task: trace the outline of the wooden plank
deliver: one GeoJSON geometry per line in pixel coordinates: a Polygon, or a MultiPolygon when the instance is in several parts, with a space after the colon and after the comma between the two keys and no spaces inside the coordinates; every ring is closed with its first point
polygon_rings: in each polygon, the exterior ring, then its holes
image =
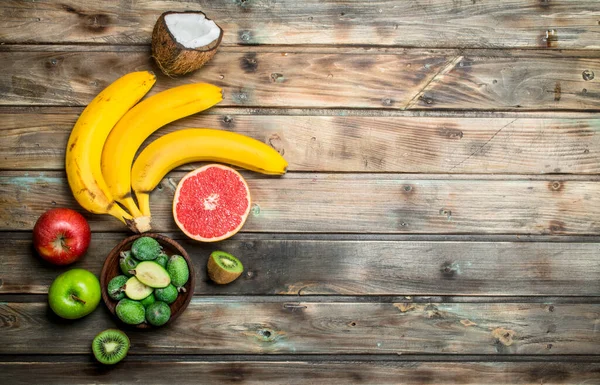
{"type": "Polygon", "coordinates": [[[600,364],[568,362],[562,363],[514,362],[507,363],[471,362],[459,363],[437,362],[362,362],[358,361],[342,362],[329,361],[315,362],[280,361],[270,362],[253,361],[227,362],[180,362],[134,361],[127,359],[110,370],[90,362],[36,362],[26,361],[10,363],[0,363],[0,369],[5,380],[14,385],[30,384],[33,375],[38,383],[67,385],[74,384],[114,384],[126,381],[135,381],[150,385],[168,383],[187,384],[218,384],[240,382],[247,384],[305,384],[309,383],[330,384],[378,384],[382,385],[411,384],[544,384],[549,383],[572,384],[600,384],[600,364]]]}
{"type": "MultiPolygon", "coordinates": [[[[243,229],[244,232],[343,233],[512,234],[597,235],[600,231],[600,183],[596,181],[560,180],[513,180],[455,179],[451,180],[405,179],[403,175],[289,173],[282,177],[264,177],[244,171],[253,199],[251,213],[243,229]]],[[[0,231],[31,230],[39,215],[53,206],[78,208],[62,172],[0,172],[0,231]]],[[[172,218],[172,200],[175,187],[183,174],[176,172],[167,176],[151,196],[153,215],[153,227],[155,231],[173,231],[178,230],[172,218]]],[[[94,231],[124,231],[122,224],[111,216],[86,214],[94,231]]]]}
{"type": "MultiPolygon", "coordinates": [[[[488,57],[468,57],[433,51],[429,52],[407,50],[400,54],[374,54],[368,56],[342,53],[244,52],[221,52],[200,71],[184,78],[170,79],[161,75],[151,94],[181,84],[196,81],[209,82],[224,88],[224,98],[219,107],[381,108],[393,110],[410,108],[463,109],[479,109],[600,110],[600,81],[583,79],[583,71],[587,70],[599,72],[600,58],[488,57]]],[[[0,105],[59,105],[84,106],[102,89],[121,75],[134,70],[149,69],[157,71],[147,52],[0,52],[0,64],[7,70],[0,74],[0,105]]]]}
{"type": "Polygon", "coordinates": [[[583,109],[598,108],[597,102],[600,97],[599,89],[592,85],[588,79],[589,67],[599,68],[597,63],[587,60],[564,59],[560,61],[519,58],[498,59],[491,61],[487,58],[467,57],[460,56],[457,65],[435,77],[409,104],[407,108],[433,108],[458,109],[468,107],[475,109],[492,107],[499,108],[531,109],[536,108],[552,110],[558,110],[566,108],[583,109]],[[576,65],[587,68],[583,70],[576,69],[576,65]],[[531,71],[536,72],[533,77],[531,71]]]}
{"type": "MultiPolygon", "coordinates": [[[[600,334],[595,332],[600,322],[600,304],[442,303],[417,304],[413,303],[328,303],[294,302],[284,303],[253,302],[251,298],[238,302],[207,298],[195,299],[178,319],[158,334],[135,330],[126,331],[132,342],[131,355],[168,354],[398,354],[425,353],[448,354],[530,354],[545,355],[568,354],[600,354],[600,334]]],[[[55,354],[62,351],[71,354],[88,354],[90,341],[100,330],[116,326],[104,306],[85,318],[67,323],[50,314],[46,303],[14,303],[0,303],[0,326],[3,342],[0,346],[0,354],[55,354]]]]}
{"type": "MultiPolygon", "coordinates": [[[[225,112],[218,115],[199,114],[176,122],[158,131],[150,140],[174,130],[189,127],[213,127],[245,134],[271,145],[284,155],[289,164],[288,171],[357,172],[540,174],[555,173],[596,174],[600,172],[600,118],[584,115],[579,118],[526,118],[512,117],[499,118],[373,117],[341,116],[229,115],[225,112]]],[[[1,168],[11,170],[58,170],[64,167],[64,149],[71,130],[82,108],[70,108],[55,112],[53,108],[45,107],[32,112],[15,109],[0,111],[0,152],[1,168]]]]}
{"type": "Polygon", "coordinates": [[[69,0],[61,1],[39,0],[35,2],[15,1],[3,2],[0,8],[0,35],[3,41],[10,43],[28,42],[61,43],[86,42],[120,44],[149,44],[153,26],[160,13],[167,10],[200,9],[217,22],[225,31],[224,44],[337,44],[394,45],[412,47],[561,48],[599,48],[600,28],[597,22],[600,15],[600,5],[594,0],[564,0],[535,2],[519,0],[508,3],[435,0],[413,2],[381,0],[366,2],[346,0],[333,3],[311,0],[301,2],[260,0],[252,1],[203,1],[183,4],[155,0],[129,3],[113,0],[91,3],[81,0],[69,0]]]}
{"type": "MultiPolygon", "coordinates": [[[[412,241],[274,240],[254,236],[223,241],[217,245],[197,243],[180,235],[175,237],[193,258],[196,272],[195,295],[265,295],[272,294],[297,295],[386,295],[390,296],[457,295],[540,296],[593,296],[600,294],[600,266],[597,261],[600,253],[600,243],[448,242],[412,241]],[[239,257],[244,262],[245,274],[231,285],[221,286],[212,284],[206,273],[207,256],[215,249],[225,250],[239,257]]],[[[121,234],[94,234],[88,253],[79,263],[62,268],[45,264],[32,251],[32,240],[10,232],[3,235],[4,253],[3,262],[0,266],[0,294],[13,293],[31,293],[46,294],[49,286],[58,274],[74,267],[86,269],[98,275],[105,258],[113,247],[127,235],[121,234]]]]}

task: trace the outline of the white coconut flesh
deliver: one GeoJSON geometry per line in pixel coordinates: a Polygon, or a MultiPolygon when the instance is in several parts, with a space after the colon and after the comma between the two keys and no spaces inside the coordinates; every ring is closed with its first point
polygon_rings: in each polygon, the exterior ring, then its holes
{"type": "Polygon", "coordinates": [[[206,19],[205,15],[198,13],[175,13],[164,16],[165,24],[171,33],[176,41],[186,48],[190,49],[194,49],[210,45],[219,38],[221,32],[219,27],[211,20],[206,19]]]}

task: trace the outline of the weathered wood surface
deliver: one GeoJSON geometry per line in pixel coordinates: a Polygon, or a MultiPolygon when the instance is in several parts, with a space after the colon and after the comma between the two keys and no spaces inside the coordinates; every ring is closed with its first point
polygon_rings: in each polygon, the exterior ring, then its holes
{"type": "Polygon", "coordinates": [[[214,362],[184,361],[167,362],[126,360],[110,369],[90,362],[33,362],[29,361],[0,363],[0,371],[7,382],[13,385],[30,384],[33,376],[38,383],[67,385],[74,384],[113,384],[131,382],[161,385],[165,383],[211,385],[237,382],[247,384],[327,384],[376,384],[380,385],[415,384],[536,384],[600,384],[600,364],[570,362],[566,363],[514,362],[481,363],[469,362],[462,363],[434,362],[378,362],[344,361],[300,362],[278,361],[269,362],[251,361],[218,361],[214,362]]]}
{"type": "Polygon", "coordinates": [[[202,10],[225,30],[224,44],[282,44],[286,45],[307,44],[392,45],[412,47],[573,48],[596,49],[600,47],[600,4],[594,0],[562,0],[542,1],[522,0],[506,2],[430,0],[416,2],[380,0],[376,1],[344,1],[328,2],[312,0],[302,2],[259,0],[221,1],[207,0],[191,3],[168,1],[125,2],[110,0],[92,3],[84,0],[71,0],[59,1],[39,0],[34,3],[23,1],[3,1],[0,7],[0,40],[9,43],[33,42],[56,43],[85,42],[90,43],[149,44],[153,25],[161,13],[168,10],[202,10]]]}
{"type": "MultiPolygon", "coordinates": [[[[484,295],[513,296],[594,296],[600,292],[600,265],[598,261],[600,245],[596,243],[454,242],[409,241],[272,240],[256,235],[224,241],[217,245],[198,243],[176,234],[174,238],[180,242],[193,259],[196,273],[195,295],[333,295],[484,295]],[[244,262],[245,274],[231,285],[221,286],[212,284],[206,273],[207,256],[215,249],[225,250],[239,257],[244,262]]],[[[31,237],[12,233],[3,235],[4,254],[3,262],[0,266],[0,293],[31,293],[46,294],[49,286],[57,275],[72,268],[84,268],[98,275],[107,254],[126,234],[94,234],[88,253],[81,261],[71,266],[60,268],[46,264],[33,251],[31,237]]]]}
{"type": "MultiPolygon", "coordinates": [[[[279,52],[221,52],[200,71],[180,79],[169,79],[161,75],[151,94],[181,84],[197,81],[210,82],[223,88],[225,98],[218,106],[346,108],[421,109],[477,109],[600,110],[600,83],[597,79],[585,80],[582,74],[586,70],[600,72],[600,58],[478,57],[408,50],[401,54],[385,54],[363,55],[337,53],[294,53],[283,50],[279,52]]],[[[7,70],[0,73],[0,105],[56,105],[85,106],[101,90],[118,77],[134,70],[152,69],[159,74],[148,52],[10,52],[0,52],[0,65],[7,70]]]]}
{"type": "MultiPolygon", "coordinates": [[[[150,140],[177,129],[192,127],[213,127],[245,134],[271,145],[284,155],[289,164],[288,171],[359,172],[540,174],[553,173],[596,174],[600,172],[600,118],[584,114],[570,118],[522,118],[518,116],[502,118],[424,117],[299,116],[273,115],[233,115],[225,113],[216,115],[199,114],[176,122],[158,131],[150,140]]],[[[82,109],[44,107],[31,112],[8,108],[0,109],[0,164],[2,169],[23,170],[61,170],[64,166],[64,151],[70,132],[82,109]]]]}
{"type": "MultiPolygon", "coordinates": [[[[600,320],[600,304],[442,303],[420,304],[409,303],[316,303],[291,301],[287,303],[254,302],[251,298],[233,303],[218,299],[195,297],[181,317],[158,333],[133,330],[126,331],[134,347],[129,354],[400,354],[423,353],[462,354],[531,354],[544,355],[567,354],[600,354],[600,333],[596,333],[600,320]]],[[[90,342],[99,331],[116,325],[104,307],[83,319],[71,322],[56,319],[45,303],[0,303],[0,328],[3,342],[0,346],[0,354],[54,354],[67,351],[71,354],[88,354],[90,342]]]]}
{"type": "MultiPolygon", "coordinates": [[[[572,180],[491,180],[479,179],[459,180],[405,179],[403,175],[290,173],[282,177],[263,177],[244,171],[252,196],[253,204],[249,218],[242,230],[246,232],[358,233],[493,234],[552,234],[595,235],[600,232],[600,182],[572,180]]],[[[31,230],[39,215],[52,206],[79,208],[70,191],[63,172],[0,172],[0,231],[31,230]]],[[[155,231],[178,231],[172,216],[172,200],[175,188],[183,173],[175,172],[168,175],[151,195],[151,206],[155,231]]],[[[86,214],[93,231],[123,231],[123,224],[109,216],[86,214]]]]}

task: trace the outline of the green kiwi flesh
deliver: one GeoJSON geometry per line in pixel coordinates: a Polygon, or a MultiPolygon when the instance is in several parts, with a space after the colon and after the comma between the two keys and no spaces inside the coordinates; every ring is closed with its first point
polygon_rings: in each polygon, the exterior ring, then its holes
{"type": "Polygon", "coordinates": [[[226,284],[231,282],[238,278],[243,271],[243,266],[239,259],[228,253],[221,251],[215,251],[210,254],[207,267],[209,278],[217,284],[226,284]]]}
{"type": "Polygon", "coordinates": [[[101,332],[93,339],[92,346],[92,350],[95,357],[100,363],[107,365],[115,364],[122,360],[127,355],[130,345],[129,339],[125,333],[116,329],[108,329],[101,332]]]}

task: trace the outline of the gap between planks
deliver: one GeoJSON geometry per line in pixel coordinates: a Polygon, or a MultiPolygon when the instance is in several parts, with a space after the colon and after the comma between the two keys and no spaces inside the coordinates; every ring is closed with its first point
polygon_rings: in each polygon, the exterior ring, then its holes
{"type": "MultiPolygon", "coordinates": [[[[600,304],[600,294],[596,296],[496,296],[434,295],[430,296],[424,295],[415,296],[409,295],[396,295],[392,296],[382,295],[368,295],[360,296],[338,295],[235,295],[196,295],[192,299],[191,304],[236,303],[273,304],[282,303],[282,308],[293,311],[297,308],[302,308],[302,303],[311,304],[342,304],[346,303],[381,304],[409,303],[422,304],[542,304],[548,305],[553,304],[600,304]]],[[[38,303],[47,301],[47,295],[41,294],[0,294],[0,303],[38,303]]]]}
{"type": "MultiPolygon", "coordinates": [[[[385,54],[395,55],[408,53],[419,54],[436,54],[454,56],[514,57],[542,57],[565,58],[600,58],[600,50],[572,49],[522,48],[464,48],[460,47],[432,48],[393,46],[361,45],[354,45],[337,44],[333,45],[219,45],[219,52],[236,53],[246,53],[250,52],[263,53],[307,53],[324,54],[328,53],[362,55],[385,54]]],[[[151,53],[151,46],[147,44],[125,44],[121,45],[96,43],[33,43],[29,44],[23,43],[0,43],[0,52],[146,52],[151,53]]]]}
{"type": "MultiPolygon", "coordinates": [[[[216,354],[212,355],[200,354],[177,354],[173,355],[131,355],[127,357],[127,362],[144,362],[148,361],[197,363],[208,362],[291,362],[332,362],[341,363],[364,362],[492,362],[555,362],[596,363],[599,359],[597,355],[579,355],[575,354],[555,355],[490,355],[482,354],[478,355],[468,354],[455,355],[429,354],[303,354],[294,355],[284,354],[279,355],[231,354],[216,354]]],[[[28,354],[12,354],[8,355],[0,354],[0,363],[38,363],[50,362],[55,363],[76,363],[89,362],[89,355],[79,354],[54,354],[50,355],[28,354]]]]}
{"type": "MultiPolygon", "coordinates": [[[[518,110],[452,110],[448,109],[442,110],[421,109],[405,110],[396,110],[369,108],[370,109],[355,108],[285,108],[257,107],[222,107],[217,106],[202,112],[202,115],[224,115],[225,119],[228,115],[269,116],[273,115],[286,116],[316,116],[369,117],[413,117],[417,118],[440,117],[474,119],[505,118],[515,118],[522,119],[533,118],[556,119],[593,119],[599,117],[596,112],[588,110],[518,110]]],[[[68,115],[81,113],[85,107],[81,106],[69,106],[59,105],[55,106],[41,105],[26,106],[22,105],[0,105],[0,114],[31,114],[31,113],[56,115],[61,114],[68,115]]]]}

